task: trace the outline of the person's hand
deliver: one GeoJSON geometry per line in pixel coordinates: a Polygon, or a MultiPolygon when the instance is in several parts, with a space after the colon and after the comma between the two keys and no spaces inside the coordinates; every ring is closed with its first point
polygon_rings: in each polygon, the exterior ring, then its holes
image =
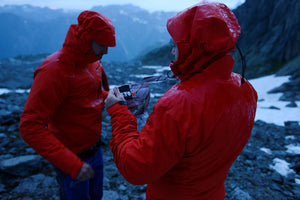
{"type": "Polygon", "coordinates": [[[112,89],[114,90],[110,90],[107,97],[105,101],[105,108],[107,109],[114,104],[119,102],[120,101],[125,101],[124,97],[123,96],[120,92],[118,88],[116,87],[114,88],[112,89]]]}
{"type": "Polygon", "coordinates": [[[84,163],[81,168],[78,174],[76,179],[80,181],[85,181],[90,179],[94,177],[94,171],[90,165],[86,163],[84,163]]]}

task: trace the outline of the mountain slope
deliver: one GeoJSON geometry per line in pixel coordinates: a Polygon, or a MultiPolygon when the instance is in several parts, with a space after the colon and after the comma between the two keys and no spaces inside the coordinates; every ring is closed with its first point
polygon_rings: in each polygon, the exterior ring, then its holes
{"type": "MultiPolygon", "coordinates": [[[[300,55],[300,1],[296,0],[291,0],[287,1],[283,0],[247,0],[245,3],[233,11],[238,19],[242,32],[239,38],[238,43],[246,59],[247,64],[246,77],[248,78],[252,78],[274,73],[286,65],[293,68],[295,70],[300,68],[299,63],[294,62],[293,59],[300,55]]],[[[163,46],[160,51],[156,49],[141,56],[140,58],[144,64],[157,64],[157,55],[164,55],[166,52],[163,46]]],[[[237,51],[232,53],[236,61],[234,71],[241,73],[241,61],[240,56],[237,51]]],[[[167,59],[161,61],[161,65],[170,61],[168,57],[164,57],[167,59]]]]}
{"type": "MultiPolygon", "coordinates": [[[[1,30],[0,37],[6,39],[1,39],[0,51],[2,52],[0,58],[13,57],[19,55],[26,55],[42,53],[51,53],[61,48],[64,41],[65,36],[70,24],[77,23],[77,17],[80,11],[68,12],[64,12],[61,10],[54,10],[46,8],[35,7],[28,5],[22,6],[6,6],[0,7],[0,12],[1,16],[0,23],[1,30]]],[[[127,61],[133,59],[143,51],[147,51],[151,48],[163,45],[169,41],[169,36],[166,30],[165,25],[168,18],[175,13],[169,12],[157,12],[151,13],[146,10],[140,8],[132,5],[114,5],[110,6],[98,6],[91,9],[102,13],[111,19],[116,29],[116,38],[117,46],[113,48],[109,48],[109,54],[104,57],[104,59],[119,61],[127,61]]]]}
{"type": "Polygon", "coordinates": [[[300,54],[300,1],[296,0],[291,0],[287,1],[283,0],[248,0],[234,11],[239,21],[242,31],[238,42],[243,51],[246,56],[249,70],[248,77],[254,77],[257,72],[267,74],[274,73],[284,65],[296,57],[300,54]]]}

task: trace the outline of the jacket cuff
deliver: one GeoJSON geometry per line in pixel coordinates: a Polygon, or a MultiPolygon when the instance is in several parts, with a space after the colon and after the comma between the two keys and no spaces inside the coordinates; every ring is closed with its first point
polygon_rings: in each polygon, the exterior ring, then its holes
{"type": "Polygon", "coordinates": [[[108,114],[111,115],[117,110],[124,109],[126,109],[127,111],[128,107],[126,104],[125,104],[116,103],[112,105],[107,109],[108,114]]]}
{"type": "Polygon", "coordinates": [[[74,168],[71,173],[70,176],[73,177],[71,178],[75,180],[77,177],[79,173],[82,166],[83,166],[84,162],[81,161],[81,164],[75,167],[74,168]]]}

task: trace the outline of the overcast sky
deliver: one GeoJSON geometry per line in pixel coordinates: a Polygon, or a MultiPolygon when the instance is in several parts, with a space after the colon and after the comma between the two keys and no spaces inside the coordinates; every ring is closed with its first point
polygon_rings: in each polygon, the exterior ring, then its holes
{"type": "MultiPolygon", "coordinates": [[[[114,4],[132,4],[148,10],[152,12],[153,11],[180,11],[197,3],[201,1],[193,0],[0,0],[0,6],[7,5],[17,5],[28,4],[36,6],[44,7],[57,8],[62,8],[68,10],[72,10],[74,9],[79,10],[83,10],[90,9],[94,6],[102,5],[102,6],[114,4]]],[[[225,3],[229,8],[233,9],[245,1],[246,0],[216,0],[219,2],[225,3]]],[[[213,0],[208,0],[211,1],[213,0]]]]}

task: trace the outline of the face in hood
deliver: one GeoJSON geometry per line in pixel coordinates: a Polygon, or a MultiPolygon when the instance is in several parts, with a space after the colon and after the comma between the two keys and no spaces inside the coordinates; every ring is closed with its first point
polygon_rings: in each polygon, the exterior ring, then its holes
{"type": "Polygon", "coordinates": [[[96,41],[97,43],[106,47],[113,47],[116,45],[115,38],[115,29],[110,19],[103,15],[97,12],[91,11],[83,11],[78,17],[78,24],[72,24],[69,29],[63,45],[63,50],[67,52],[67,53],[75,62],[82,63],[89,63],[94,62],[100,59],[92,50],[92,41],[96,41]]]}
{"type": "Polygon", "coordinates": [[[185,10],[168,19],[167,24],[167,29],[178,48],[178,58],[175,62],[171,62],[170,66],[174,74],[178,76],[182,80],[187,78],[196,73],[200,72],[207,67],[208,63],[211,63],[212,61],[224,56],[235,49],[235,44],[240,33],[240,27],[236,18],[232,11],[225,5],[221,3],[211,3],[203,2],[205,3],[200,3],[185,10]]]}

